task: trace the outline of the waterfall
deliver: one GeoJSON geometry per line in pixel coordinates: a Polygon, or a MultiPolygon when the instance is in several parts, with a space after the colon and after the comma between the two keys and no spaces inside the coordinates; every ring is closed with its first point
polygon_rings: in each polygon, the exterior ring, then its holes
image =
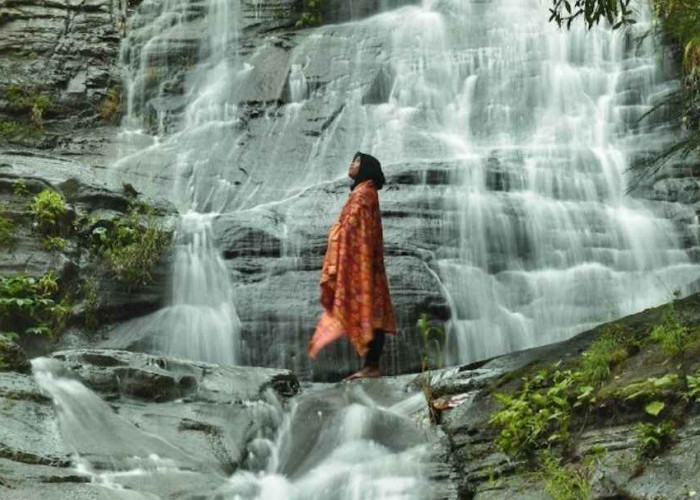
{"type": "MultiPolygon", "coordinates": [[[[240,322],[234,304],[233,290],[227,268],[214,242],[212,223],[220,203],[221,183],[209,151],[202,151],[203,136],[212,141],[228,142],[227,125],[236,121],[236,106],[229,102],[229,96],[236,83],[236,76],[233,72],[236,52],[228,50],[235,45],[236,30],[234,2],[226,0],[208,0],[205,15],[206,36],[201,46],[180,46],[171,43],[163,34],[186,30],[185,25],[201,6],[181,0],[148,3],[141,9],[150,21],[140,24],[142,18],[136,16],[131,37],[127,38],[122,49],[122,65],[127,71],[125,78],[129,96],[127,114],[124,120],[125,151],[115,165],[117,173],[134,158],[127,154],[129,146],[139,151],[147,143],[146,149],[156,155],[165,150],[172,154],[176,179],[172,184],[171,198],[182,213],[176,233],[170,305],[128,328],[150,333],[152,350],[180,357],[223,364],[234,364],[240,361],[240,322]],[[189,101],[183,108],[177,131],[173,134],[165,120],[167,113],[158,105],[158,93],[168,92],[170,80],[153,89],[152,84],[157,78],[155,71],[169,72],[168,59],[181,50],[192,64],[197,62],[199,69],[189,101]],[[149,104],[157,109],[157,133],[152,137],[142,129],[144,122],[140,113],[149,104]],[[147,14],[154,8],[159,13],[154,17],[147,14]]],[[[220,168],[228,167],[222,162],[220,168]]]]}
{"type": "MultiPolygon", "coordinates": [[[[372,153],[383,161],[390,184],[381,195],[382,208],[401,213],[401,219],[384,216],[385,242],[401,251],[386,254],[389,271],[400,258],[411,253],[440,277],[451,308],[449,355],[452,363],[462,363],[561,340],[596,325],[667,301],[676,288],[687,294],[700,275],[700,267],[687,252],[699,242],[678,221],[696,221],[691,207],[633,199],[626,194],[626,169],[647,152],[660,149],[672,132],[662,118],[642,117],[674,85],[659,63],[659,40],[642,36],[652,26],[648,6],[638,3],[638,23],[630,29],[614,31],[605,28],[561,30],[547,22],[547,13],[538,0],[389,2],[407,5],[365,19],[284,35],[244,35],[263,19],[266,2],[224,1],[195,2],[146,0],[139,10],[124,50],[131,109],[124,130],[124,153],[116,165],[120,175],[130,175],[148,191],[168,181],[178,206],[185,212],[256,215],[285,234],[281,259],[256,262],[262,277],[308,272],[308,259],[300,258],[327,228],[343,200],[328,202],[323,189],[345,177],[348,161],[357,149],[372,153]],[[396,178],[417,173],[418,185],[392,190],[396,178]]],[[[304,276],[303,284],[234,285],[235,293],[274,301],[290,285],[310,299],[281,313],[258,303],[244,312],[254,342],[285,332],[301,353],[319,309],[307,306],[317,294],[316,284],[304,276]]],[[[309,365],[289,353],[289,344],[280,344],[280,353],[264,358],[266,363],[305,369],[309,365]]],[[[406,330],[415,322],[416,310],[399,319],[406,330]]],[[[232,308],[223,324],[239,325],[232,308]]],[[[181,276],[203,275],[182,270],[181,276]]],[[[177,259],[193,264],[201,259],[177,259]]]]}
{"type": "MultiPolygon", "coordinates": [[[[424,397],[420,392],[406,396],[406,389],[377,384],[364,387],[347,385],[339,390],[334,386],[318,386],[291,401],[286,411],[271,388],[266,389],[254,400],[236,403],[233,413],[229,401],[208,407],[200,401],[193,409],[180,401],[151,403],[171,408],[142,413],[139,426],[130,420],[138,421],[144,403],[125,397],[111,399],[120,403],[117,411],[81,382],[72,371],[76,362],[37,357],[32,363],[34,376],[39,386],[53,401],[62,439],[70,453],[74,469],[97,486],[111,490],[110,498],[159,498],[199,496],[244,500],[286,499],[291,500],[336,499],[340,500],[401,498],[407,500],[428,498],[430,490],[430,431],[416,423],[416,415],[427,415],[424,397]],[[214,440],[211,449],[190,436],[179,435],[180,441],[170,443],[165,438],[178,438],[172,427],[194,421],[185,416],[219,415],[226,430],[213,431],[214,440]],[[222,477],[220,461],[212,460],[211,451],[227,454],[221,442],[222,434],[241,437],[240,446],[245,448],[235,472],[229,477],[222,477]],[[247,431],[236,428],[242,421],[251,426],[247,431]],[[248,419],[235,418],[242,411],[250,412],[248,419]],[[199,442],[198,454],[192,451],[193,442],[199,442]],[[143,422],[145,414],[154,422],[143,422]],[[246,438],[251,428],[258,431],[246,438]]],[[[227,457],[217,457],[225,463],[227,457]]]]}

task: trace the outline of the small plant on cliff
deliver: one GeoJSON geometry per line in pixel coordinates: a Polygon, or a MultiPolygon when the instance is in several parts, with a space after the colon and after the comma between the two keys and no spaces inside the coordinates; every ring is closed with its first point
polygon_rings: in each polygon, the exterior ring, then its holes
{"type": "Polygon", "coordinates": [[[684,325],[675,307],[675,302],[670,302],[666,307],[662,315],[661,322],[653,327],[649,336],[653,341],[658,342],[669,356],[674,356],[684,352],[688,344],[694,336],[692,331],[684,325]]]}
{"type": "Polygon", "coordinates": [[[21,275],[16,277],[0,278],[0,332],[15,332],[42,335],[54,335],[60,333],[63,329],[71,310],[65,303],[58,302],[59,288],[57,280],[50,272],[38,279],[21,275]]]}
{"type": "Polygon", "coordinates": [[[587,500],[592,498],[591,489],[590,478],[592,471],[591,462],[586,460],[577,465],[571,464],[563,464],[562,459],[558,458],[548,450],[544,450],[539,457],[539,474],[545,485],[545,491],[555,500],[587,500]]]}
{"type": "Polygon", "coordinates": [[[2,212],[5,208],[0,204],[0,248],[6,248],[11,247],[14,243],[14,226],[9,218],[7,218],[2,212]]]}
{"type": "Polygon", "coordinates": [[[81,287],[81,292],[83,296],[84,304],[84,320],[85,328],[91,331],[96,329],[99,325],[98,310],[100,304],[98,290],[98,282],[94,277],[86,280],[81,287]]]}
{"type": "Polygon", "coordinates": [[[446,339],[445,329],[440,326],[431,326],[427,314],[422,314],[417,322],[417,326],[421,335],[422,347],[422,354],[421,365],[423,371],[443,368],[444,364],[443,356],[446,339]]]}
{"type": "Polygon", "coordinates": [[[13,194],[16,196],[28,196],[30,193],[29,187],[27,185],[25,179],[17,179],[13,184],[13,194]]]}
{"type": "Polygon", "coordinates": [[[113,275],[117,280],[133,286],[145,286],[153,281],[153,275],[157,264],[170,244],[170,235],[158,227],[153,212],[149,210],[142,216],[143,209],[133,208],[128,216],[116,220],[112,228],[101,228],[95,233],[97,250],[113,275]]]}
{"type": "Polygon", "coordinates": [[[617,324],[613,324],[604,328],[600,337],[593,342],[587,351],[582,354],[581,369],[581,374],[583,379],[590,383],[598,384],[609,378],[611,372],[611,368],[618,364],[629,357],[629,350],[632,344],[632,339],[629,330],[617,324]]]}
{"type": "Polygon", "coordinates": [[[662,401],[655,400],[645,405],[644,409],[646,414],[654,420],[653,422],[642,422],[637,425],[637,451],[640,458],[655,456],[669,444],[675,432],[675,428],[672,422],[668,421],[659,422],[658,419],[666,406],[662,401]]]}
{"type": "Polygon", "coordinates": [[[45,250],[51,252],[60,252],[64,250],[67,246],[67,242],[64,238],[58,237],[45,237],[43,240],[42,245],[45,250]]]}
{"type": "Polygon", "coordinates": [[[294,26],[298,29],[317,26],[321,25],[323,22],[322,12],[323,8],[323,0],[303,0],[303,10],[301,16],[294,26]]]}
{"type": "Polygon", "coordinates": [[[553,444],[567,441],[569,436],[569,426],[571,415],[571,406],[569,400],[574,381],[571,371],[554,370],[556,371],[541,370],[534,377],[524,379],[523,388],[516,395],[496,394],[495,398],[505,407],[491,416],[490,424],[500,429],[495,444],[499,450],[511,456],[530,455],[535,451],[553,444]]]}
{"type": "Polygon", "coordinates": [[[36,130],[43,130],[43,117],[45,110],[51,107],[51,101],[47,96],[31,93],[26,90],[16,86],[10,86],[5,90],[6,97],[9,103],[13,106],[19,108],[24,108],[29,110],[31,120],[36,130]]]}
{"type": "Polygon", "coordinates": [[[39,231],[45,235],[60,234],[62,220],[67,211],[66,203],[62,195],[55,191],[50,189],[45,189],[34,197],[29,207],[34,217],[35,222],[39,231]]]}

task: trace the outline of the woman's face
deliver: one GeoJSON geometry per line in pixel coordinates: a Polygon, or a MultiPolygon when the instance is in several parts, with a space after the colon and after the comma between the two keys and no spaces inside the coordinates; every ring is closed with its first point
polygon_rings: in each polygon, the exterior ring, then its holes
{"type": "Polygon", "coordinates": [[[360,169],[361,160],[360,157],[355,157],[352,161],[349,168],[348,174],[350,178],[356,178],[359,173],[360,169]]]}

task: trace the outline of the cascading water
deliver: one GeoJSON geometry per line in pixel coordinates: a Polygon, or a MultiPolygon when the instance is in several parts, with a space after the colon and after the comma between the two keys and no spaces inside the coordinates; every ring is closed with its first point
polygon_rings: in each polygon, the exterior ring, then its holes
{"type": "MultiPolygon", "coordinates": [[[[430,497],[430,480],[429,431],[415,422],[415,416],[427,413],[421,392],[407,396],[403,388],[387,399],[393,389],[380,381],[370,386],[318,387],[292,401],[290,411],[285,411],[271,388],[263,392],[258,400],[245,402],[259,431],[247,440],[243,462],[231,477],[221,476],[221,464],[210,457],[196,455],[161,437],[159,426],[152,433],[143,430],[129,421],[128,398],[122,402],[121,410],[118,414],[102,399],[82,384],[62,361],[39,357],[33,361],[34,375],[39,387],[54,400],[63,441],[72,454],[72,460],[77,472],[87,476],[95,486],[109,489],[114,494],[108,498],[181,498],[200,497],[239,500],[384,499],[389,498],[418,499],[430,497]],[[381,407],[373,398],[389,403],[381,407]]],[[[185,415],[209,414],[210,410],[200,407],[192,414],[174,401],[173,415],[182,424],[188,421],[185,415]]],[[[234,419],[223,432],[241,433],[234,419]]],[[[217,409],[225,416],[227,404],[217,409]]]]}
{"type": "MultiPolygon", "coordinates": [[[[647,7],[639,3],[639,23],[630,31],[582,30],[561,31],[547,22],[547,14],[538,1],[500,0],[486,3],[457,0],[425,0],[357,22],[324,27],[296,36],[290,49],[282,39],[264,39],[243,55],[238,41],[245,1],[210,1],[202,17],[201,4],[182,0],[175,2],[145,2],[138,15],[151,18],[146,29],[136,29],[127,43],[131,72],[130,123],[150,122],[157,139],[125,131],[133,146],[117,164],[121,171],[144,181],[171,180],[179,206],[206,212],[253,212],[274,201],[291,200],[277,213],[290,241],[305,239],[309,225],[330,220],[328,206],[296,195],[344,177],[348,158],[359,148],[379,156],[390,178],[412,168],[423,171],[425,179],[437,171],[450,177],[450,186],[425,185],[410,192],[388,190],[382,193],[382,206],[416,205],[410,217],[436,219],[441,240],[431,248],[432,262],[448,292],[452,313],[449,351],[453,362],[467,362],[514,350],[561,340],[587,328],[667,300],[674,289],[686,290],[700,275],[700,266],[690,260],[685,248],[698,245],[696,236],[682,233],[659,211],[665,208],[625,196],[625,170],[641,153],[658,149],[668,136],[667,124],[651,119],[636,122],[672,84],[657,64],[658,44],[652,36],[636,41],[651,25],[647,7]],[[194,59],[191,65],[172,65],[173,59],[194,59]],[[158,5],[160,15],[148,13],[158,5]]],[[[284,320],[303,344],[317,309],[285,313],[284,320]]],[[[306,270],[296,245],[285,245],[292,249],[289,271],[306,270]]],[[[251,319],[255,335],[268,328],[268,312],[251,319]]],[[[696,220],[690,208],[677,205],[672,209],[678,220],[696,220]]],[[[261,5],[256,4],[255,20],[260,18],[261,5]]],[[[270,274],[282,272],[270,264],[270,274]]]]}
{"type": "MultiPolygon", "coordinates": [[[[184,110],[180,131],[168,136],[163,112],[158,112],[158,134],[152,138],[143,133],[139,113],[145,106],[145,96],[152,92],[153,71],[159,60],[167,75],[167,60],[176,49],[162,33],[186,29],[182,26],[201,6],[181,1],[150,2],[142,10],[158,9],[158,14],[151,21],[140,26],[137,18],[133,37],[127,40],[122,51],[122,59],[127,70],[128,112],[124,121],[125,155],[115,165],[116,171],[133,160],[128,154],[129,148],[142,149],[144,141],[149,145],[145,148],[157,154],[164,150],[172,155],[177,180],[173,182],[172,198],[182,213],[175,236],[175,253],[170,305],[129,328],[149,332],[151,349],[170,355],[222,364],[234,364],[240,361],[240,321],[236,312],[229,273],[214,242],[212,224],[216,208],[221,206],[221,177],[212,168],[212,151],[199,151],[204,136],[215,142],[228,143],[228,126],[235,122],[235,106],[228,104],[228,96],[237,82],[233,73],[229,50],[236,35],[230,7],[236,3],[225,0],[209,0],[206,6],[207,41],[199,48],[187,47],[193,62],[196,55],[201,61],[191,99],[184,110]]],[[[168,86],[163,83],[158,91],[163,92],[168,86]]]]}

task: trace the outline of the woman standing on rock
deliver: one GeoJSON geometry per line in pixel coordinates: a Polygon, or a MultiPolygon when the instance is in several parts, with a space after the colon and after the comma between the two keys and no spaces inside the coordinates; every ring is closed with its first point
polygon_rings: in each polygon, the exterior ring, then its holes
{"type": "Polygon", "coordinates": [[[324,311],[309,345],[308,351],[311,358],[315,358],[322,348],[343,336],[347,336],[358,354],[365,357],[364,368],[347,378],[380,377],[379,360],[382,353],[386,333],[397,333],[384,264],[383,236],[378,194],[385,181],[380,162],[371,155],[357,152],[351,163],[348,174],[354,180],[349,198],[342,210],[337,221],[330,229],[320,284],[321,290],[321,301],[324,311]]]}

